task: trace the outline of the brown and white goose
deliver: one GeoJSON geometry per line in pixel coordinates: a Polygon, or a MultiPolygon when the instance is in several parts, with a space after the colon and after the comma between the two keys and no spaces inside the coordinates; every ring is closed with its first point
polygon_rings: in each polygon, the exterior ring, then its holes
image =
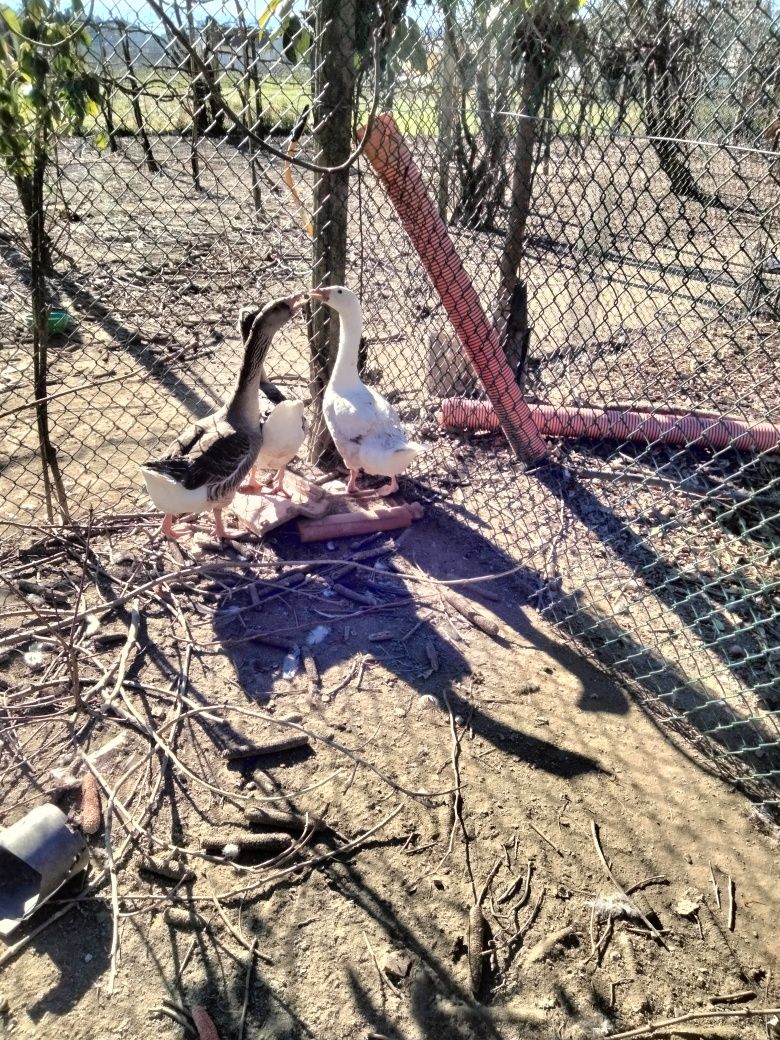
{"type": "Polygon", "coordinates": [[[225,529],[221,513],[230,502],[255,463],[263,442],[263,428],[259,396],[261,387],[270,399],[276,388],[265,381],[264,361],[275,333],[293,317],[306,301],[306,293],[274,301],[261,310],[242,307],[239,318],[239,328],[244,344],[244,355],[239,375],[232,393],[224,406],[215,413],[193,424],[182,433],[162,458],[147,462],[140,468],[153,503],[165,513],[161,531],[170,538],[177,539],[185,532],[173,526],[174,515],[212,510],[215,518],[215,532],[218,538],[233,537],[240,532],[225,529]]]}

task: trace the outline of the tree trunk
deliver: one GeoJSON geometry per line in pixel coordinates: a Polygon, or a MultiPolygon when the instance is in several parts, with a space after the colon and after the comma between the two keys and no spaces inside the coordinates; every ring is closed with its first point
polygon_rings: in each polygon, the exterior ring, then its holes
{"type": "Polygon", "coordinates": [[[148,171],[153,174],[159,172],[160,168],[155,158],[149,138],[147,134],[140,102],[142,94],[141,86],[135,75],[133,68],[126,26],[121,26],[123,30],[121,37],[122,53],[127,69],[127,76],[131,97],[131,105],[141,141],[144,153],[148,171]]]}
{"type": "Polygon", "coordinates": [[[110,69],[106,53],[105,42],[102,36],[100,36],[101,85],[100,98],[100,105],[106,127],[110,153],[116,153],[118,149],[113,112],[112,94],[111,90],[112,84],[110,69]]]}
{"type": "Polygon", "coordinates": [[[45,171],[45,164],[41,174],[41,189],[40,193],[41,203],[38,202],[38,193],[35,176],[21,176],[16,178],[17,191],[24,213],[30,244],[33,249],[33,230],[39,236],[37,250],[37,261],[43,275],[51,275],[53,271],[53,265],[50,238],[45,228],[45,223],[39,228],[37,224],[37,215],[43,200],[42,182],[45,171]]]}
{"type": "Polygon", "coordinates": [[[506,235],[500,262],[500,282],[496,326],[508,360],[516,373],[527,350],[528,329],[520,329],[518,321],[512,320],[512,307],[513,295],[517,305],[526,296],[518,297],[514,290],[521,285],[520,266],[524,255],[525,235],[532,197],[533,185],[534,150],[538,132],[536,121],[544,94],[545,80],[541,63],[531,56],[526,62],[523,78],[521,111],[514,151],[511,196],[506,235]]]}
{"type": "Polygon", "coordinates": [[[62,522],[67,523],[70,519],[66,495],[58,464],[56,450],[50,439],[47,393],[48,355],[48,310],[46,302],[45,276],[49,269],[49,241],[45,226],[44,193],[44,179],[46,167],[45,151],[36,149],[31,176],[26,179],[23,205],[26,211],[28,233],[31,250],[31,306],[33,322],[33,398],[36,402],[35,409],[47,516],[50,523],[54,520],[52,488],[56,495],[62,522]]]}
{"type": "MultiPolygon", "coordinates": [[[[314,95],[316,100],[314,116],[317,163],[326,166],[341,165],[350,155],[354,96],[354,60],[356,0],[319,0],[316,15],[317,57],[314,95]]],[[[319,175],[314,186],[313,224],[314,228],[312,285],[344,284],[346,274],[349,170],[319,175]]],[[[310,389],[314,412],[311,453],[312,461],[324,468],[333,466],[338,458],[322,417],[322,396],[334,364],[338,346],[339,322],[337,313],[320,304],[313,310],[309,324],[310,362],[310,389]]]]}
{"type": "Polygon", "coordinates": [[[554,104],[554,94],[551,85],[548,84],[545,94],[544,110],[543,139],[544,143],[543,148],[543,154],[541,157],[543,174],[546,179],[549,175],[549,167],[551,151],[551,146],[554,130],[553,124],[554,104]]]}
{"type": "MultiPolygon", "coordinates": [[[[253,127],[258,134],[263,132],[263,107],[262,84],[259,73],[258,62],[258,45],[257,36],[252,36],[251,49],[247,51],[251,58],[248,68],[249,81],[251,85],[249,114],[253,127]],[[252,112],[252,100],[254,104],[254,112],[252,112]]],[[[254,210],[259,213],[262,209],[262,198],[260,172],[257,156],[257,149],[254,141],[250,141],[251,167],[254,210]]]]}
{"type": "Polygon", "coordinates": [[[457,117],[457,85],[456,74],[457,70],[451,29],[445,24],[441,62],[441,91],[439,99],[438,122],[438,154],[439,160],[437,201],[440,215],[446,223],[448,210],[450,166],[452,158],[453,142],[457,117]]]}
{"type": "Polygon", "coordinates": [[[630,73],[624,73],[619,84],[617,96],[617,110],[614,122],[610,132],[613,137],[618,135],[625,120],[629,101],[631,100],[630,79],[630,73]]]}
{"type": "MultiPolygon", "coordinates": [[[[207,105],[209,94],[208,87],[199,76],[199,72],[194,60],[190,57],[190,95],[192,110],[192,118],[190,160],[193,185],[198,192],[201,188],[198,145],[199,139],[206,132],[208,125],[208,116],[207,105]]],[[[188,40],[193,49],[197,45],[193,11],[193,0],[186,0],[186,9],[188,40]]]]}
{"type": "Polygon", "coordinates": [[[680,85],[673,82],[671,63],[679,44],[671,40],[670,21],[666,0],[655,0],[654,7],[655,26],[654,31],[655,44],[644,68],[646,93],[645,114],[647,133],[658,157],[660,167],[666,175],[675,194],[693,199],[702,205],[728,210],[733,208],[717,196],[703,192],[697,186],[679,138],[684,136],[680,116],[680,85]]]}
{"type": "MultiPolygon", "coordinates": [[[[242,108],[242,116],[257,133],[261,133],[258,92],[256,56],[256,49],[250,46],[250,40],[240,0],[236,0],[237,22],[243,37],[241,51],[244,69],[236,84],[242,108]]],[[[247,142],[251,179],[254,211],[258,214],[262,209],[262,196],[255,142],[250,138],[247,142]]]]}
{"type": "Polygon", "coordinates": [[[225,118],[224,111],[219,102],[219,98],[214,95],[221,94],[219,57],[217,52],[220,40],[219,30],[215,23],[211,21],[206,25],[204,44],[204,58],[211,71],[211,86],[207,90],[207,97],[209,113],[208,125],[205,132],[214,133],[221,137],[225,136],[225,118]]]}

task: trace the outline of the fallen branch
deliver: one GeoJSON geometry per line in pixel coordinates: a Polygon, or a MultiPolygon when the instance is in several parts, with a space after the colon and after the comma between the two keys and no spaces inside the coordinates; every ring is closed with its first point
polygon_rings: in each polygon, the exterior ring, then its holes
{"type": "Polygon", "coordinates": [[[226,760],[231,761],[247,758],[264,756],[281,753],[310,745],[309,736],[305,734],[255,744],[239,745],[224,749],[221,753],[221,757],[226,760]]]}
{"type": "Polygon", "coordinates": [[[767,1017],[780,1014],[780,1008],[765,1008],[755,1009],[743,1008],[745,1009],[715,1010],[700,1010],[691,1012],[672,1018],[662,1020],[629,1030],[618,1033],[609,1034],[608,1040],[630,1040],[630,1038],[662,1033],[670,1027],[686,1022],[700,1019],[720,1017],[746,1018],[761,1017],[767,1017]]]}
{"type": "Polygon", "coordinates": [[[312,858],[301,863],[277,872],[259,880],[249,885],[220,894],[219,899],[229,899],[244,895],[262,885],[269,884],[287,877],[293,874],[305,871],[353,850],[359,846],[369,837],[384,827],[401,812],[403,805],[399,804],[388,814],[373,827],[357,838],[339,848],[312,858]]]}
{"type": "Polygon", "coordinates": [[[669,948],[658,930],[649,920],[642,911],[630,897],[625,890],[616,879],[603,853],[599,839],[598,829],[598,825],[595,820],[591,820],[591,831],[595,847],[599,858],[608,876],[618,891],[635,910],[642,921],[662,946],[669,952],[669,948]]]}
{"type": "MultiPolygon", "coordinates": [[[[41,636],[51,635],[91,615],[99,616],[125,604],[129,600],[162,584],[216,571],[223,572],[226,568],[248,570],[258,566],[258,561],[242,559],[225,559],[220,561],[193,565],[164,573],[111,600],[83,610],[70,619],[36,629],[13,633],[0,642],[0,649],[8,649],[41,636]]],[[[525,565],[518,565],[503,571],[469,578],[442,580],[421,574],[404,572],[405,579],[444,588],[468,585],[485,581],[498,580],[521,571],[525,565]]],[[[312,561],[287,561],[291,565],[304,565],[308,568],[331,567],[344,561],[323,559],[312,561]]],[[[374,568],[358,563],[351,563],[351,568],[376,573],[374,568]]],[[[385,609],[399,604],[380,605],[375,609],[385,609]]],[[[260,639],[264,633],[256,633],[248,639],[260,639]]],[[[38,524],[34,526],[36,530],[41,529],[38,524]]]]}
{"type": "Polygon", "coordinates": [[[548,837],[542,832],[529,820],[528,823],[532,830],[556,852],[559,856],[564,857],[565,855],[563,851],[548,837]]]}
{"type": "Polygon", "coordinates": [[[541,940],[534,946],[529,951],[523,963],[526,967],[543,960],[550,955],[556,946],[563,943],[576,934],[575,929],[570,926],[561,929],[555,932],[541,940]]]}
{"type": "Polygon", "coordinates": [[[250,994],[250,990],[254,961],[254,956],[259,940],[255,937],[252,941],[248,954],[246,972],[244,992],[242,1008],[239,1024],[238,1035],[238,1040],[243,1040],[250,994]]]}
{"type": "Polygon", "coordinates": [[[447,604],[455,609],[475,627],[492,638],[497,639],[501,638],[501,629],[497,622],[473,606],[468,600],[451,590],[442,591],[442,597],[447,604]]]}
{"type": "MultiPolygon", "coordinates": [[[[256,709],[246,708],[240,705],[223,703],[194,708],[180,714],[181,722],[199,715],[222,712],[234,712],[263,720],[269,723],[290,728],[306,735],[309,739],[331,748],[372,772],[396,792],[418,800],[427,801],[432,798],[441,797],[451,793],[451,790],[432,792],[411,790],[397,783],[371,763],[356,754],[333,739],[324,737],[296,723],[269,715],[256,709]]],[[[212,789],[219,794],[224,793],[184,768],[172,755],[173,762],[198,782],[212,789]]],[[[234,799],[251,800],[244,794],[235,794],[234,799]]],[[[278,800],[273,798],[256,798],[252,801],[278,800]]],[[[155,739],[159,744],[161,739],[156,733],[155,739]]]]}

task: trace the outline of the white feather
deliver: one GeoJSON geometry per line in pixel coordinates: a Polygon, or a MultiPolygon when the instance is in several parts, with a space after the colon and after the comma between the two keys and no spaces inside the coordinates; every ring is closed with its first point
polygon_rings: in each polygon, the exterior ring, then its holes
{"type": "Polygon", "coordinates": [[[276,470],[286,466],[295,456],[303,443],[306,433],[304,418],[304,406],[302,402],[290,400],[282,402],[275,406],[264,422],[262,445],[256,461],[257,468],[264,470],[276,470]]]}
{"type": "Polygon", "coordinates": [[[156,507],[163,512],[178,515],[206,511],[219,503],[208,502],[208,484],[192,489],[186,489],[177,481],[161,473],[142,466],[141,470],[149,496],[156,507]]]}
{"type": "Polygon", "coordinates": [[[341,321],[340,341],[337,361],[323,399],[323,415],[336,447],[350,470],[362,470],[371,475],[394,477],[403,472],[424,448],[408,438],[397,412],[387,400],[360,380],[357,369],[357,358],[362,326],[362,315],[358,300],[350,291],[342,287],[328,288],[328,304],[339,313],[341,321]]]}

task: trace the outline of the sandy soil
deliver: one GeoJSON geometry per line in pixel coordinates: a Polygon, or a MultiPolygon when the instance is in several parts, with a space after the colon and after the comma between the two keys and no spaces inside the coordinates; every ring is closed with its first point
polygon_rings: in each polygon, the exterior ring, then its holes
{"type": "MultiPolygon", "coordinates": [[[[39,936],[0,976],[11,1009],[0,1025],[20,1036],[179,1035],[179,1026],[149,1017],[165,996],[208,1006],[224,1037],[238,1035],[248,955],[245,943],[259,939],[244,1035],[277,1037],[586,1036],[703,1006],[714,995],[752,988],[756,1003],[779,1001],[771,977],[777,840],[770,823],[722,778],[767,804],[777,800],[779,613],[777,462],[667,449],[579,444],[557,446],[551,467],[529,474],[497,437],[443,435],[435,422],[438,397],[451,391],[458,373],[425,390],[429,336],[449,332],[441,307],[381,193],[366,175],[353,211],[351,281],[364,296],[371,377],[432,447],[404,489],[429,511],[399,553],[439,578],[523,567],[486,605],[500,615],[510,637],[497,643],[448,610],[431,587],[415,587],[412,603],[366,614],[319,576],[261,607],[232,575],[197,576],[140,599],[143,626],[124,692],[147,724],[168,725],[185,700],[301,716],[307,728],[355,750],[384,774],[384,780],[324,742],[290,756],[227,768],[219,752],[230,736],[258,738],[279,730],[257,717],[232,714],[230,728],[201,718],[174,726],[177,762],[154,756],[118,792],[133,817],[152,812],[127,848],[120,814],[112,823],[121,921],[114,995],[109,996],[113,913],[106,885],[39,936]],[[398,815],[354,850],[275,882],[196,855],[209,834],[242,831],[241,801],[273,789],[301,811],[324,814],[334,829],[308,844],[301,856],[333,851],[401,807],[398,815]],[[669,951],[618,921],[598,958],[591,951],[592,900],[615,894],[592,845],[593,818],[615,875],[625,887],[661,873],[669,882],[641,890],[642,912],[664,928],[669,951]],[[137,871],[142,854],[167,852],[158,842],[183,848],[197,879],[172,897],[193,903],[207,924],[192,932],[164,920],[172,887],[137,871]],[[314,649],[323,685],[313,699],[304,678],[281,678],[282,649],[242,643],[244,624],[293,644],[320,623],[332,629],[314,649]],[[476,1000],[470,994],[465,938],[474,893],[501,859],[484,911],[497,946],[476,1000]],[[447,796],[412,799],[385,782],[437,792],[453,788],[449,702],[459,745],[463,825],[454,828],[447,796]],[[535,943],[565,926],[574,934],[546,959],[527,963],[535,943]],[[533,862],[530,891],[495,900],[533,862]],[[210,898],[251,882],[256,891],[222,900],[231,931],[210,898]],[[630,684],[631,696],[583,659],[582,650],[630,684]],[[736,880],[736,927],[728,930],[728,876],[736,880]],[[507,936],[524,924],[544,892],[521,943],[506,947],[507,936]],[[381,978],[370,951],[397,956],[381,978]],[[687,897],[701,906],[692,918],[673,911],[687,897]],[[724,907],[715,905],[710,862],[724,907]]],[[[66,255],[56,296],[77,318],[76,336],[52,348],[51,379],[53,431],[74,513],[147,510],[135,466],[169,440],[172,426],[214,408],[231,379],[239,351],[233,326],[240,303],[288,293],[309,282],[309,246],[271,166],[261,215],[253,214],[246,157],[204,144],[204,192],[193,193],[183,141],[156,141],[164,173],[150,179],[133,143],[111,158],[78,141],[61,156],[63,204],[52,215],[66,255]]],[[[671,200],[649,157],[633,145],[556,147],[539,193],[527,265],[534,325],[528,393],[559,404],[647,400],[724,410],[748,419],[778,418],[778,325],[770,313],[745,314],[755,263],[776,245],[776,224],[747,212],[717,213],[671,200]],[[586,188],[612,184],[608,213],[586,188]]],[[[19,255],[3,244],[1,403],[3,566],[60,589],[74,607],[84,553],[55,543],[22,557],[44,516],[29,400],[31,362],[19,255]]],[[[63,720],[43,716],[67,707],[61,653],[48,649],[42,671],[30,674],[18,650],[3,660],[1,823],[10,823],[47,794],[51,769],[74,754],[63,720]],[[50,702],[25,693],[40,679],[53,682],[50,702]]],[[[92,549],[111,580],[85,591],[91,607],[183,562],[171,549],[150,545],[152,518],[96,533],[92,549]]],[[[307,394],[305,330],[299,325],[278,339],[268,369],[288,393],[307,394]]],[[[149,748],[143,733],[101,717],[86,722],[78,743],[89,750],[127,729],[127,751],[104,767],[109,786],[149,748]]],[[[486,301],[497,282],[497,237],[454,230],[459,250],[486,301]]],[[[761,205],[762,170],[722,158],[704,173],[735,202],[761,205]]],[[[84,636],[83,676],[95,682],[122,650],[84,636]]],[[[387,573],[351,575],[352,589],[386,601],[387,573]]],[[[30,620],[30,605],[8,595],[1,620],[10,633],[30,620]]],[[[758,1025],[735,1018],[705,1035],[764,1035],[758,1025]]],[[[292,534],[271,542],[265,559],[302,557],[292,534]]],[[[90,839],[93,879],[106,864],[103,833],[90,839]]],[[[13,198],[4,184],[0,197],[2,226],[14,228],[13,198]]],[[[123,638],[130,615],[119,613],[100,630],[123,638]]],[[[78,795],[70,792],[60,803],[77,817],[78,795]]]]}
{"type": "MultiPolygon", "coordinates": [[[[406,536],[372,543],[390,550],[337,582],[376,601],[373,609],[344,597],[322,566],[275,598],[229,566],[201,575],[184,574],[178,550],[150,541],[151,527],[96,533],[91,546],[102,568],[101,596],[88,580],[85,601],[92,607],[112,591],[131,591],[159,572],[177,570],[183,577],[127,603],[139,606],[141,626],[117,709],[76,722],[77,745],[89,753],[121,731],[127,740],[121,753],[99,763],[100,777],[117,795],[110,840],[102,831],[89,839],[92,879],[106,866],[106,846],[113,848],[119,915],[114,993],[109,996],[113,941],[110,887],[106,881],[1,970],[0,988],[10,1004],[2,1022],[11,1035],[88,1037],[181,1036],[181,1028],[154,1011],[166,999],[207,1007],[223,1038],[239,1035],[250,943],[257,941],[243,1035],[286,1038],[595,1036],[699,1008],[713,1009],[712,997],[751,989],[753,1006],[778,1004],[775,931],[778,830],[601,672],[581,659],[530,606],[523,574],[476,586],[459,587],[470,602],[498,619],[500,636],[493,640],[445,604],[436,588],[398,575],[397,567],[443,578],[495,573],[505,562],[486,541],[434,510],[406,536]],[[242,807],[263,797],[327,821],[327,828],[282,866],[305,866],[276,880],[261,853],[243,852],[234,865],[197,851],[219,834],[237,841],[254,831],[242,807]],[[286,733],[266,719],[297,718],[318,739],[299,751],[225,763],[221,749],[286,733]],[[483,910],[493,944],[476,997],[470,990],[468,911],[495,865],[483,910]],[[327,626],[323,639],[311,647],[322,683],[313,687],[305,671],[283,678],[284,649],[246,638],[259,635],[300,646],[317,626],[327,626]],[[175,847],[195,878],[180,887],[138,870],[144,855],[165,859],[175,847]],[[646,881],[624,907],[593,846],[593,823],[614,876],[625,890],[646,881]],[[159,757],[142,730],[148,724],[167,737],[176,758],[159,757]],[[395,812],[394,817],[351,852],[336,851],[395,812]],[[228,725],[202,711],[216,704],[230,705],[228,725]],[[543,956],[537,944],[565,928],[566,936],[543,956]],[[196,912],[198,928],[170,913],[171,905],[196,912]],[[729,931],[729,877],[735,884],[735,926],[729,931]],[[661,929],[666,949],[647,930],[638,912],[661,929]],[[502,895],[531,867],[530,885],[502,895]],[[124,819],[141,821],[126,845],[124,819]],[[176,724],[177,714],[195,707],[200,713],[176,724]],[[456,814],[450,792],[460,786],[456,814]]],[[[64,675],[61,654],[47,649],[42,672],[31,672],[17,651],[3,665],[5,762],[0,820],[8,825],[52,791],[51,769],[73,760],[74,732],[43,713],[70,707],[65,683],[51,686],[54,705],[25,707],[31,682],[64,675]]],[[[77,544],[37,546],[14,563],[73,601],[79,578],[77,544]]],[[[107,614],[100,629],[82,637],[81,679],[86,688],[119,656],[130,616],[121,611],[107,614]]],[[[282,530],[259,556],[268,563],[347,556],[363,542],[303,548],[282,530]]],[[[764,1036],[757,1021],[712,1019],[686,1036],[764,1036]]],[[[62,794],[58,802],[78,822],[79,793],[62,794]]],[[[220,560],[205,552],[195,562],[220,560]]]]}

